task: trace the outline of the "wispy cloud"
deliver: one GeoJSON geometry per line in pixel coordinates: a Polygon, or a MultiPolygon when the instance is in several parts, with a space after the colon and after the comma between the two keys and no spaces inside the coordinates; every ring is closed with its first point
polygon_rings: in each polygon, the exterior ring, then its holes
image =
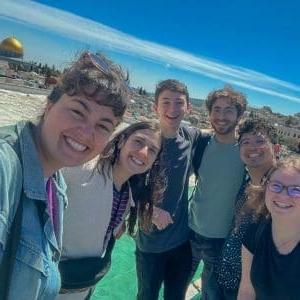
{"type": "Polygon", "coordinates": [[[298,103],[300,103],[300,86],[248,69],[217,62],[173,48],[140,39],[91,20],[54,8],[31,1],[19,0],[2,0],[0,7],[0,16],[26,24],[33,25],[48,31],[55,32],[60,35],[93,45],[100,45],[114,51],[128,54],[149,59],[163,64],[167,66],[189,71],[255,91],[265,94],[274,96],[298,103]]]}

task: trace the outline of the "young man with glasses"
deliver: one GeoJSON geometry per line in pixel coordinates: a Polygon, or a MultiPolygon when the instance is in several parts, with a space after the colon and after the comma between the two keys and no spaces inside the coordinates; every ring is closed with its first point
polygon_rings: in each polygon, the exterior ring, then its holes
{"type": "Polygon", "coordinates": [[[217,280],[220,288],[220,299],[229,300],[233,300],[237,298],[241,275],[241,250],[243,237],[250,224],[254,221],[251,214],[242,215],[241,210],[247,200],[246,191],[249,186],[259,187],[266,182],[266,177],[274,165],[276,160],[276,156],[274,151],[274,147],[277,138],[275,129],[264,120],[257,118],[245,118],[239,125],[237,130],[240,150],[240,156],[246,167],[247,172],[245,185],[240,191],[237,201],[235,211],[235,218],[232,224],[232,229],[226,240],[221,254],[216,267],[217,280]]]}
{"type": "Polygon", "coordinates": [[[214,130],[214,134],[205,149],[203,154],[203,158],[199,168],[196,172],[198,173],[198,179],[194,195],[190,204],[190,208],[189,225],[191,229],[191,243],[193,259],[192,275],[196,270],[202,259],[204,263],[204,269],[202,275],[202,299],[219,299],[218,288],[217,282],[214,273],[214,263],[219,255],[230,228],[234,213],[235,200],[244,178],[244,166],[239,156],[239,149],[235,134],[235,129],[246,108],[246,99],[244,95],[234,90],[230,86],[226,86],[222,89],[213,91],[208,96],[206,103],[208,109],[210,122],[214,130]]]}

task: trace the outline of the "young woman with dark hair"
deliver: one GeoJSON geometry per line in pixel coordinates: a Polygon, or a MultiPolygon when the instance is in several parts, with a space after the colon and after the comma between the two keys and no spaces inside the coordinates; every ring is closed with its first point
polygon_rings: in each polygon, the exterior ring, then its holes
{"type": "MultiPolygon", "coordinates": [[[[157,158],[161,150],[161,132],[158,124],[153,122],[140,122],[131,125],[121,131],[110,141],[97,162],[91,162],[81,167],[69,168],[64,170],[65,179],[68,185],[68,194],[70,201],[64,224],[63,251],[60,267],[62,278],[62,287],[61,294],[58,299],[88,299],[95,285],[106,273],[110,269],[111,255],[115,240],[124,232],[125,220],[129,212],[130,207],[134,205],[129,180],[134,175],[141,174],[142,180],[146,180],[153,197],[148,193],[148,200],[159,201],[159,189],[161,188],[156,179],[160,177],[160,173],[156,167],[157,163],[157,158]]],[[[153,202],[135,203],[140,224],[150,230],[153,202]]],[[[134,217],[131,217],[130,229],[131,233],[134,226],[134,217]]]]}
{"type": "Polygon", "coordinates": [[[85,51],[62,75],[58,84],[48,97],[47,102],[43,115],[37,120],[23,121],[11,126],[0,128],[0,299],[46,300],[54,299],[60,290],[60,278],[58,270],[58,263],[61,252],[63,214],[67,203],[65,189],[65,183],[59,170],[64,167],[80,165],[92,159],[103,150],[116,126],[121,120],[124,113],[129,95],[126,85],[126,77],[121,68],[103,56],[98,56],[85,51]]]}

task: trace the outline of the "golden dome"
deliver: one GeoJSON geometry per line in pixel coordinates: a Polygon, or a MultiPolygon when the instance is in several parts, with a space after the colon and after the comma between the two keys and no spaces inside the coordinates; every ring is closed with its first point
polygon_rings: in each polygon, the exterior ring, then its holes
{"type": "Polygon", "coordinates": [[[0,50],[8,52],[11,52],[16,54],[20,56],[23,56],[23,47],[20,41],[13,37],[8,37],[1,42],[0,46],[0,50]]]}

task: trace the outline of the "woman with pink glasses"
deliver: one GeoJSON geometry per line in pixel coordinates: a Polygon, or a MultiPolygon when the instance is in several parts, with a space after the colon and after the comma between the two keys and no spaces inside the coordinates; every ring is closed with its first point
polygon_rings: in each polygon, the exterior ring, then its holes
{"type": "Polygon", "coordinates": [[[294,300],[300,299],[300,286],[299,282],[300,274],[300,156],[296,156],[286,158],[278,163],[271,173],[265,186],[261,188],[255,188],[249,193],[248,208],[256,214],[264,217],[262,222],[249,228],[243,241],[242,256],[242,278],[239,290],[238,299],[241,300],[256,299],[261,300],[281,300],[285,299],[294,300]]]}

